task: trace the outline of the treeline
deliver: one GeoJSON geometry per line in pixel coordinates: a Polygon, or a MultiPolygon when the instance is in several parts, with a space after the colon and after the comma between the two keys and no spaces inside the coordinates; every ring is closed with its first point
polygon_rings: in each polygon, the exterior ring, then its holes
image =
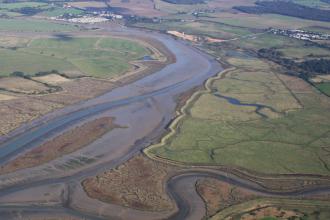
{"type": "Polygon", "coordinates": [[[330,0],[321,0],[322,2],[329,3],[330,5],[330,0]]]}
{"type": "MultiPolygon", "coordinates": [[[[256,1],[256,6],[235,6],[234,9],[236,9],[246,13],[257,14],[271,13],[301,18],[306,19],[322,21],[330,21],[330,12],[327,10],[323,10],[309,7],[298,4],[292,2],[284,1],[258,1],[257,3],[256,1]]],[[[326,1],[330,1],[330,0],[326,0],[326,1]]]]}
{"type": "Polygon", "coordinates": [[[291,59],[286,58],[284,57],[282,52],[280,52],[273,48],[269,48],[271,49],[260,49],[258,52],[258,56],[264,58],[265,58],[285,67],[286,67],[289,71],[290,69],[292,74],[300,77],[306,80],[316,75],[323,75],[330,74],[330,60],[321,58],[322,59],[313,59],[300,62],[297,62],[291,59]]]}
{"type": "Polygon", "coordinates": [[[31,16],[32,16],[38,13],[45,11],[46,10],[36,7],[23,7],[21,8],[9,10],[12,12],[16,12],[24,15],[31,16]]]}

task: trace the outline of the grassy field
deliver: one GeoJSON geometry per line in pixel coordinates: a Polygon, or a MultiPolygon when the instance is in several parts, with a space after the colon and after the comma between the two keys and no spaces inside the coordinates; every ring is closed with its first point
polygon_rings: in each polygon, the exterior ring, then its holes
{"type": "Polygon", "coordinates": [[[303,5],[310,7],[312,7],[324,9],[330,9],[330,4],[325,3],[320,0],[294,0],[295,3],[303,5]]]}
{"type": "MultiPolygon", "coordinates": [[[[149,55],[149,51],[143,46],[133,41],[110,38],[60,38],[46,38],[34,39],[24,45],[20,40],[16,40],[19,48],[13,49],[8,48],[1,49],[0,58],[0,70],[2,76],[7,76],[15,72],[22,72],[28,75],[33,75],[39,72],[48,72],[54,70],[61,72],[70,72],[75,71],[81,72],[85,75],[104,78],[109,78],[114,77],[129,71],[132,67],[129,62],[140,58],[146,55],[149,55]]],[[[11,47],[15,46],[12,43],[11,47]]]]}
{"type": "Polygon", "coordinates": [[[6,19],[0,18],[0,31],[6,32],[7,31],[20,31],[41,32],[47,32],[70,31],[79,29],[75,26],[70,24],[63,24],[55,23],[47,21],[39,20],[33,20],[13,19],[6,19]]]}
{"type": "Polygon", "coordinates": [[[63,8],[58,7],[54,8],[50,8],[50,9],[40,13],[39,15],[50,17],[55,17],[60,16],[66,14],[77,15],[81,15],[85,13],[84,11],[79,9],[73,8],[63,8]]]}
{"type": "Polygon", "coordinates": [[[316,85],[317,88],[321,91],[329,96],[330,96],[330,83],[328,82],[324,82],[326,83],[321,83],[316,85]]]}
{"type": "Polygon", "coordinates": [[[3,9],[18,9],[26,7],[32,7],[34,8],[39,7],[43,7],[48,5],[48,3],[38,2],[16,2],[14,3],[0,3],[0,8],[3,9]]]}
{"type": "Polygon", "coordinates": [[[329,143],[330,115],[328,108],[330,103],[328,99],[320,95],[317,91],[301,80],[276,73],[268,64],[256,59],[240,59],[236,57],[227,60],[238,70],[232,70],[221,79],[216,79],[209,85],[211,92],[204,92],[189,107],[184,118],[179,121],[172,136],[160,146],[151,148],[148,152],[154,155],[172,160],[190,164],[208,164],[234,166],[264,173],[303,173],[324,174],[328,175],[330,171],[327,167],[330,162],[324,144],[329,143]],[[224,96],[235,98],[246,104],[259,104],[263,106],[258,112],[255,106],[241,106],[233,104],[224,99],[217,96],[218,93],[224,96]]]}
{"type": "Polygon", "coordinates": [[[65,8],[63,7],[59,4],[51,4],[44,2],[16,2],[12,3],[0,3],[0,14],[10,17],[24,16],[23,15],[22,9],[28,9],[32,12],[25,10],[25,13],[31,13],[31,15],[35,15],[36,14],[39,16],[54,17],[61,16],[65,14],[77,15],[81,15],[85,13],[84,10],[75,8],[65,8]],[[35,12],[32,11],[35,10],[35,12]]]}
{"type": "MultiPolygon", "coordinates": [[[[159,24],[155,23],[140,23],[139,25],[154,29],[173,29],[196,35],[208,35],[227,38],[238,37],[238,39],[218,44],[210,44],[205,50],[236,68],[219,77],[208,82],[208,90],[202,92],[189,102],[183,111],[183,115],[172,124],[172,132],[164,138],[161,144],[153,146],[145,151],[151,156],[156,156],[175,161],[188,164],[207,164],[233,166],[263,173],[277,174],[282,173],[304,173],[329,175],[330,171],[329,167],[328,148],[324,147],[330,144],[330,115],[329,111],[330,101],[318,91],[307,83],[300,79],[281,74],[279,67],[252,56],[261,48],[275,48],[284,54],[286,58],[303,60],[308,58],[312,52],[314,57],[323,57],[329,54],[329,50],[305,44],[305,42],[294,39],[253,30],[253,28],[282,27],[288,27],[292,28],[324,24],[329,24],[275,15],[246,15],[224,12],[208,14],[193,21],[166,21],[159,24]]],[[[182,18],[188,15],[176,15],[182,18]]],[[[329,87],[324,86],[324,91],[329,87]]]]}
{"type": "Polygon", "coordinates": [[[212,217],[211,220],[216,220],[225,219],[230,216],[230,219],[236,220],[243,219],[251,219],[274,220],[286,219],[313,220],[324,220],[329,219],[330,215],[329,208],[330,204],[326,201],[301,200],[285,199],[277,199],[265,198],[263,199],[259,199],[253,200],[237,205],[228,208],[220,212],[212,217]],[[284,215],[288,216],[286,218],[280,217],[284,215]]]}
{"type": "Polygon", "coordinates": [[[328,49],[310,46],[309,47],[305,47],[301,46],[303,47],[291,47],[281,48],[279,51],[283,52],[283,55],[289,58],[302,59],[307,59],[310,57],[315,57],[313,56],[328,58],[330,57],[330,50],[328,49]]]}

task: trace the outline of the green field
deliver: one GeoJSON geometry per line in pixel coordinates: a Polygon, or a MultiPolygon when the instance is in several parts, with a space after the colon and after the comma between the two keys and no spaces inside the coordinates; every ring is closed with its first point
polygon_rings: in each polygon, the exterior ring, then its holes
{"type": "MultiPolygon", "coordinates": [[[[288,218],[295,220],[326,220],[330,218],[329,206],[330,206],[329,202],[327,201],[300,200],[276,198],[262,198],[249,201],[236,205],[230,207],[221,211],[212,217],[211,220],[220,220],[225,219],[230,216],[230,219],[236,220],[240,220],[243,215],[247,213],[252,213],[256,211],[256,207],[273,207],[278,210],[287,211],[293,215],[300,216],[296,218],[288,218]]],[[[285,219],[280,217],[275,217],[271,216],[261,218],[264,220],[280,220],[285,219]]]]}
{"type": "Polygon", "coordinates": [[[173,21],[169,20],[169,21],[164,20],[161,25],[152,23],[135,23],[134,26],[137,27],[141,27],[145,28],[161,30],[161,31],[174,30],[187,33],[186,34],[206,36],[213,37],[211,38],[230,39],[235,38],[251,34],[252,33],[249,29],[245,28],[235,27],[211,21],[197,21],[193,22],[189,21],[182,22],[178,21],[173,21]]]}
{"type": "Polygon", "coordinates": [[[296,173],[329,174],[330,170],[327,168],[330,163],[325,145],[329,144],[330,120],[330,113],[327,109],[330,103],[326,98],[320,96],[316,91],[301,80],[294,78],[286,78],[273,71],[266,63],[256,59],[242,59],[234,57],[227,60],[239,70],[230,71],[223,79],[217,79],[209,85],[213,91],[219,91],[222,95],[239,99],[242,103],[259,104],[267,106],[256,113],[256,107],[234,105],[222,98],[215,96],[214,92],[207,92],[200,95],[186,111],[187,115],[180,120],[171,136],[161,145],[150,148],[147,152],[160,157],[189,164],[205,164],[222,165],[239,167],[258,172],[275,174],[282,173],[296,173]],[[293,80],[290,84],[283,82],[293,80]]]}
{"type": "Polygon", "coordinates": [[[43,7],[48,5],[48,3],[38,2],[17,2],[13,3],[0,3],[0,8],[3,9],[18,9],[26,7],[43,7]]]}
{"type": "Polygon", "coordinates": [[[330,96],[330,84],[329,82],[325,82],[325,83],[316,84],[316,87],[325,94],[329,96],[330,96]]]}
{"type": "Polygon", "coordinates": [[[43,12],[38,15],[41,15],[49,17],[55,17],[60,16],[66,14],[77,15],[81,15],[85,13],[83,10],[72,8],[50,8],[50,9],[43,12]]]}
{"type": "Polygon", "coordinates": [[[303,5],[310,7],[312,7],[324,9],[330,9],[330,4],[325,3],[320,0],[294,0],[295,3],[303,5]]]}
{"type": "Polygon", "coordinates": [[[84,75],[96,77],[107,78],[115,77],[128,71],[131,69],[130,61],[136,60],[146,55],[149,55],[149,51],[141,45],[135,42],[127,40],[111,38],[63,38],[59,37],[57,38],[46,38],[34,39],[30,41],[23,46],[20,40],[16,42],[21,46],[15,49],[1,49],[0,58],[0,71],[2,76],[7,76],[15,72],[22,72],[27,75],[33,75],[39,72],[48,72],[54,70],[61,72],[80,72],[84,75]]]}
{"type": "MultiPolygon", "coordinates": [[[[250,55],[263,48],[275,48],[282,53],[287,59],[304,60],[310,57],[324,57],[329,55],[329,50],[319,47],[309,45],[302,41],[251,29],[251,28],[284,27],[289,26],[293,28],[318,24],[329,24],[276,15],[250,15],[232,14],[225,12],[208,14],[193,20],[183,21],[186,14],[175,15],[182,21],[165,21],[161,23],[138,23],[134,25],[161,30],[178,30],[189,34],[204,35],[225,39],[238,38],[224,43],[204,45],[204,49],[235,68],[221,77],[211,80],[208,84],[208,89],[195,96],[184,109],[182,115],[172,125],[172,131],[163,140],[161,144],[152,146],[145,151],[151,158],[155,156],[185,164],[233,166],[263,173],[276,174],[305,173],[330,175],[330,159],[327,155],[328,148],[323,146],[330,145],[330,101],[307,83],[300,79],[281,74],[279,67],[250,55]],[[245,105],[238,105],[218,96],[219,94],[238,100],[245,105]],[[252,106],[257,104],[261,107],[252,106]]],[[[322,85],[320,89],[327,91],[329,85],[322,85]]]]}
{"type": "Polygon", "coordinates": [[[13,19],[2,19],[1,17],[0,22],[0,32],[13,31],[20,31],[41,32],[48,32],[69,31],[75,30],[79,29],[75,26],[70,24],[61,24],[47,21],[39,20],[33,20],[13,19]]]}

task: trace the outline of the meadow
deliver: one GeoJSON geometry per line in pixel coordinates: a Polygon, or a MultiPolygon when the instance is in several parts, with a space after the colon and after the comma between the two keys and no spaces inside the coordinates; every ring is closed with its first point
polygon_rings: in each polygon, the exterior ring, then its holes
{"type": "Polygon", "coordinates": [[[0,18],[0,32],[16,31],[20,32],[24,31],[35,32],[64,32],[78,30],[80,29],[76,26],[72,24],[63,24],[42,20],[34,20],[12,19],[0,18]]]}
{"type": "Polygon", "coordinates": [[[232,57],[227,57],[227,61],[235,68],[208,83],[208,90],[203,92],[190,102],[184,114],[186,114],[175,126],[175,131],[160,145],[152,147],[146,152],[155,156],[187,164],[202,165],[222,165],[247,169],[258,173],[279,174],[299,173],[320,174],[328,175],[330,171],[328,167],[330,162],[324,144],[329,143],[330,117],[328,109],[330,101],[307,83],[300,79],[281,74],[268,63],[259,59],[232,57]],[[223,98],[218,95],[237,99],[242,103],[248,105],[241,105],[223,98]]]}
{"type": "Polygon", "coordinates": [[[316,87],[321,91],[327,95],[330,96],[330,83],[328,82],[323,82],[325,83],[316,84],[316,87]]]}
{"type": "Polygon", "coordinates": [[[304,200],[285,199],[279,198],[261,198],[245,202],[228,208],[221,211],[212,217],[211,220],[216,220],[225,219],[230,216],[230,218],[234,220],[245,219],[254,219],[257,217],[262,220],[275,220],[286,219],[309,220],[328,219],[330,216],[329,207],[330,203],[326,201],[304,200]],[[282,215],[287,215],[287,218],[283,218],[282,215]]]}
{"type": "Polygon", "coordinates": [[[27,42],[22,42],[17,39],[17,47],[12,43],[9,48],[4,48],[0,49],[0,62],[1,66],[0,68],[1,76],[9,76],[16,72],[21,72],[26,75],[33,76],[39,73],[46,73],[55,70],[60,73],[79,72],[83,75],[101,78],[110,78],[118,76],[132,69],[131,61],[137,60],[146,55],[150,55],[150,52],[143,46],[136,42],[122,39],[95,37],[80,37],[60,37],[32,39],[27,42]]]}
{"type": "MultiPolygon", "coordinates": [[[[288,28],[309,28],[313,26],[328,27],[330,23],[306,20],[280,15],[250,15],[225,11],[220,13],[204,13],[200,16],[193,17],[184,13],[174,15],[177,20],[164,20],[160,23],[139,22],[133,25],[150,29],[167,30],[175,30],[198,36],[209,36],[226,39],[223,43],[204,44],[201,48],[218,58],[232,68],[207,82],[205,90],[197,92],[182,110],[181,115],[171,126],[172,130],[159,144],[152,146],[145,151],[149,156],[190,165],[216,165],[236,167],[258,173],[279,174],[304,173],[329,175],[329,167],[328,148],[323,146],[329,144],[330,120],[330,115],[329,111],[330,101],[315,88],[302,79],[286,75],[286,71],[274,63],[261,59],[255,56],[261,48],[273,48],[287,58],[298,61],[313,58],[327,57],[329,53],[328,49],[291,38],[268,33],[264,30],[269,27],[288,28]]],[[[319,84],[318,88],[325,93],[329,87],[325,84],[319,84]]]]}

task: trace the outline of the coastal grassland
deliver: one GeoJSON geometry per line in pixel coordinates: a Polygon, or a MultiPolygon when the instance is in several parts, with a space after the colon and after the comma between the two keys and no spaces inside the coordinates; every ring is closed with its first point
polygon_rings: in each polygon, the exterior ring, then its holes
{"type": "Polygon", "coordinates": [[[44,56],[40,54],[32,54],[21,52],[18,50],[4,49],[0,49],[0,76],[10,76],[14,72],[24,72],[25,74],[32,75],[38,72],[56,70],[60,71],[69,70],[75,70],[74,66],[68,62],[64,60],[58,59],[51,57],[44,56]]]}
{"type": "Polygon", "coordinates": [[[283,36],[276,35],[268,33],[266,33],[253,38],[254,37],[250,38],[241,39],[240,41],[236,41],[237,46],[239,46],[243,48],[252,50],[256,51],[263,48],[281,48],[285,49],[290,48],[304,47],[304,43],[305,42],[294,39],[283,36]]]}
{"type": "Polygon", "coordinates": [[[258,59],[235,58],[228,59],[229,63],[237,68],[225,73],[216,78],[210,80],[207,84],[208,90],[202,92],[189,102],[180,120],[173,126],[174,130],[160,143],[146,150],[147,154],[153,157],[159,157],[187,164],[212,165],[222,165],[242,168],[263,173],[278,174],[300,173],[321,174],[328,175],[330,171],[328,167],[329,161],[328,155],[329,133],[330,129],[329,100],[320,94],[313,88],[300,79],[283,75],[267,63],[258,59]],[[235,100],[227,100],[221,96],[228,97],[235,100]]]}
{"type": "Polygon", "coordinates": [[[323,27],[317,26],[311,26],[304,29],[308,31],[323,33],[326,34],[330,34],[330,28],[323,27]]]}
{"type": "MultiPolygon", "coordinates": [[[[238,27],[263,30],[271,27],[275,28],[290,29],[307,29],[310,27],[330,28],[330,24],[327,22],[316,21],[275,14],[249,14],[240,12],[232,9],[232,7],[245,5],[250,6],[254,5],[255,1],[250,0],[240,1],[231,1],[231,2],[222,0],[214,1],[206,1],[205,4],[186,5],[170,4],[161,0],[155,0],[155,8],[170,15],[164,17],[164,21],[181,22],[183,23],[187,21],[196,22],[205,21],[213,22],[234,27],[238,27]],[[191,15],[194,12],[202,12],[195,16],[191,15]]],[[[325,9],[330,8],[330,5],[320,1],[296,0],[296,2],[300,4],[318,7],[325,9]]],[[[152,24],[142,21],[139,26],[146,26],[149,28],[164,29],[168,24],[161,23],[159,24],[152,24]]],[[[183,25],[177,24],[178,28],[183,25]]],[[[204,34],[209,31],[205,30],[204,34]]],[[[218,31],[220,32],[221,27],[218,31]]]]}
{"type": "Polygon", "coordinates": [[[254,33],[247,28],[234,27],[217,22],[210,21],[206,21],[202,20],[190,21],[183,21],[185,22],[180,21],[166,20],[162,21],[161,25],[153,23],[141,23],[143,22],[134,23],[133,26],[138,27],[160,30],[161,31],[174,30],[188,34],[192,35],[201,36],[206,36],[219,39],[231,39],[240,37],[254,33]]]}
{"type": "Polygon", "coordinates": [[[223,219],[258,220],[266,218],[273,219],[294,219],[298,220],[307,219],[327,219],[330,213],[328,210],[330,203],[327,199],[330,195],[324,194],[313,197],[287,198],[270,198],[269,196],[234,185],[217,179],[209,178],[205,178],[197,181],[196,186],[197,193],[204,199],[206,206],[206,219],[210,219],[214,220],[219,219],[223,219]]]}
{"type": "Polygon", "coordinates": [[[160,0],[154,0],[155,8],[163,12],[171,14],[182,13],[186,13],[191,12],[197,9],[204,9],[208,8],[207,5],[208,4],[193,4],[189,5],[185,4],[173,4],[160,0]]]}
{"type": "Polygon", "coordinates": [[[302,59],[304,60],[313,58],[317,57],[328,58],[326,59],[330,58],[330,50],[325,48],[322,48],[314,46],[308,46],[302,47],[304,46],[300,47],[288,47],[279,49],[278,51],[282,52],[284,56],[288,58],[301,60],[302,59]]]}
{"type": "Polygon", "coordinates": [[[242,219],[282,219],[302,219],[315,220],[320,219],[324,220],[329,218],[330,214],[329,210],[330,204],[328,201],[304,200],[287,199],[277,198],[260,198],[258,199],[252,200],[236,205],[230,207],[223,210],[219,212],[210,219],[213,220],[227,219],[228,218],[235,220],[242,219]]]}
{"type": "Polygon", "coordinates": [[[330,96],[330,82],[323,82],[325,83],[320,83],[315,85],[318,89],[327,95],[330,96]]]}
{"type": "Polygon", "coordinates": [[[27,45],[29,42],[31,40],[25,37],[11,36],[1,36],[0,39],[0,47],[3,48],[10,48],[14,49],[16,47],[23,47],[27,45]]]}
{"type": "Polygon", "coordinates": [[[206,14],[210,17],[205,17],[202,19],[220,22],[229,25],[237,26],[241,27],[252,28],[265,29],[271,27],[275,28],[290,29],[307,28],[305,27],[313,26],[330,27],[330,25],[328,22],[314,21],[281,15],[271,14],[263,14],[259,15],[242,13],[241,12],[237,13],[233,13],[228,11],[229,12],[206,14]]]}
{"type": "Polygon", "coordinates": [[[40,16],[55,17],[60,16],[66,14],[77,15],[81,15],[85,13],[83,10],[75,8],[69,8],[55,7],[44,11],[38,14],[40,16]]]}
{"type": "Polygon", "coordinates": [[[0,90],[3,90],[8,91],[14,93],[33,94],[39,94],[47,91],[49,88],[45,85],[36,81],[34,81],[26,79],[19,77],[8,77],[4,78],[0,78],[0,90]]]}
{"type": "Polygon", "coordinates": [[[38,11],[45,10],[49,8],[49,4],[48,3],[40,2],[21,2],[3,3],[4,2],[0,3],[0,15],[11,18],[21,16],[25,13],[34,13],[38,11]]]}
{"type": "Polygon", "coordinates": [[[330,4],[325,3],[327,2],[323,2],[320,0],[294,0],[295,3],[303,5],[310,7],[312,7],[324,9],[330,9],[330,4]]]}
{"type": "Polygon", "coordinates": [[[11,47],[1,49],[0,61],[1,65],[0,69],[2,76],[8,76],[15,72],[21,72],[27,75],[32,76],[40,72],[49,72],[55,70],[61,73],[72,72],[80,72],[84,75],[102,78],[110,78],[118,76],[132,69],[131,61],[137,60],[146,55],[151,55],[149,51],[145,46],[133,41],[122,39],[104,37],[71,37],[65,38],[58,37],[54,38],[42,38],[32,39],[24,44],[17,40],[17,45],[11,45],[11,47]]]}
{"type": "Polygon", "coordinates": [[[30,1],[32,2],[26,1],[28,2],[22,2],[6,3],[0,3],[0,8],[3,9],[18,9],[26,7],[31,7],[35,8],[36,7],[41,7],[49,5],[47,4],[49,3],[39,2],[34,2],[30,1]]]}
{"type": "Polygon", "coordinates": [[[5,31],[3,32],[12,31],[21,31],[42,32],[48,32],[69,31],[78,30],[78,29],[75,25],[69,24],[64,24],[56,23],[48,21],[41,20],[11,19],[0,18],[0,31],[5,31]]]}
{"type": "Polygon", "coordinates": [[[159,23],[142,22],[137,24],[148,28],[161,30],[170,29],[201,36],[211,30],[215,34],[223,31],[229,37],[233,37],[233,30],[239,38],[217,43],[200,46],[206,51],[235,69],[227,70],[218,77],[209,80],[206,84],[207,89],[197,93],[189,100],[179,116],[171,126],[171,132],[163,140],[161,144],[152,146],[145,151],[149,156],[175,162],[197,165],[222,165],[242,168],[263,173],[284,174],[294,173],[329,174],[329,165],[328,150],[325,146],[329,145],[329,108],[330,104],[328,99],[309,84],[298,78],[286,76],[282,67],[270,63],[256,57],[259,50],[263,48],[274,48],[290,59],[307,59],[314,51],[313,58],[325,57],[328,53],[326,49],[298,40],[265,32],[265,28],[274,27],[289,29],[310,27],[315,26],[327,29],[330,23],[306,20],[278,15],[251,15],[226,11],[219,13],[206,13],[192,20],[187,14],[176,15],[178,20],[166,20],[159,23]],[[203,30],[205,24],[217,25],[207,31],[203,30]]]}

